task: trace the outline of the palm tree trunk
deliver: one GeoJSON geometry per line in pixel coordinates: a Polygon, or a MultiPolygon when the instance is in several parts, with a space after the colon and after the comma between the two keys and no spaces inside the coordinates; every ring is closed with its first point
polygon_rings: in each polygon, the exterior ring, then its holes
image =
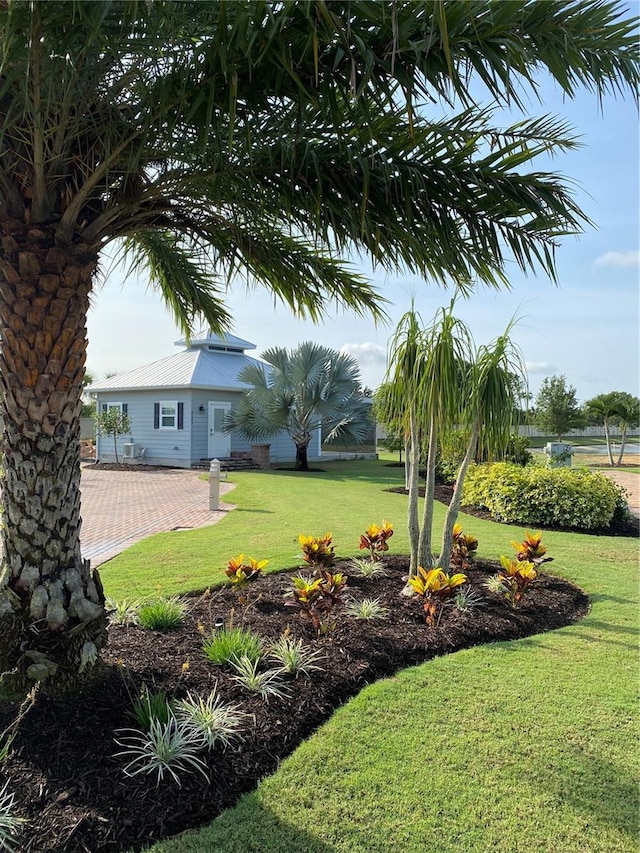
{"type": "Polygon", "coordinates": [[[457,519],[461,502],[464,482],[468,468],[475,455],[480,431],[480,424],[477,419],[473,426],[466,452],[459,469],[451,501],[446,514],[443,530],[440,556],[437,564],[447,573],[450,567],[453,544],[453,529],[457,519]]]}
{"type": "Polygon", "coordinates": [[[609,460],[609,464],[613,467],[614,463],[612,452],[610,437],[610,429],[608,419],[605,415],[604,422],[604,427],[608,456],[609,460]]]}
{"type": "Polygon", "coordinates": [[[410,577],[417,574],[419,541],[420,533],[418,511],[419,479],[419,440],[415,410],[412,406],[410,414],[410,436],[409,449],[406,455],[406,469],[405,476],[408,480],[408,533],[410,548],[410,564],[409,573],[410,577]]]}
{"type": "MultiPolygon", "coordinates": [[[[617,467],[621,467],[624,454],[626,442],[627,425],[624,421],[621,425],[621,439],[620,450],[616,464],[617,467]]],[[[613,459],[612,462],[613,465],[613,459]]]]}
{"type": "Polygon", "coordinates": [[[308,471],[308,457],[307,459],[308,442],[303,444],[296,444],[296,455],[295,466],[296,470],[308,471]]]}
{"type": "Polygon", "coordinates": [[[437,428],[433,414],[430,419],[428,452],[425,482],[425,499],[422,526],[418,549],[419,564],[427,570],[433,568],[432,537],[432,531],[435,495],[435,472],[437,449],[437,428]]]}
{"type": "Polygon", "coordinates": [[[99,650],[106,642],[104,598],[98,576],[80,556],[80,457],[79,448],[82,381],[86,352],[86,317],[92,278],[98,254],[87,246],[57,246],[52,234],[39,229],[22,228],[11,222],[11,234],[4,230],[0,260],[0,380],[2,388],[3,453],[0,483],[2,504],[0,590],[0,671],[3,681],[16,690],[42,680],[46,691],[57,692],[77,687],[92,674],[99,650]]]}

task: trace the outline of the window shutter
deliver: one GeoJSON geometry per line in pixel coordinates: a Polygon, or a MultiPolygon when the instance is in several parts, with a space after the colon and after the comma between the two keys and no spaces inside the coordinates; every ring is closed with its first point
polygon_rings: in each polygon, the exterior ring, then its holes
{"type": "Polygon", "coordinates": [[[177,429],[184,429],[184,402],[178,402],[177,407],[177,429]]]}
{"type": "Polygon", "coordinates": [[[154,405],[154,429],[159,429],[160,425],[160,403],[156,402],[154,405]]]}
{"type": "Polygon", "coordinates": [[[123,403],[122,406],[122,414],[125,415],[128,413],[128,405],[127,403],[123,403]]]}
{"type": "Polygon", "coordinates": [[[102,412],[105,413],[107,412],[107,403],[104,403],[104,401],[101,405],[102,412]]]}

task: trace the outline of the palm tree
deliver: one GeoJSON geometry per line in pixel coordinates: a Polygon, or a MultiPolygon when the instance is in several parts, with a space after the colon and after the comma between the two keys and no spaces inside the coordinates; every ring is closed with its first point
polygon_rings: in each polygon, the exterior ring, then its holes
{"type": "Polygon", "coordinates": [[[410,547],[410,576],[417,574],[420,530],[418,507],[420,450],[423,444],[424,430],[421,425],[419,392],[424,366],[424,344],[420,318],[413,306],[400,320],[390,342],[387,373],[377,400],[378,414],[385,423],[393,423],[401,429],[405,437],[405,485],[408,490],[408,532],[410,547]]]}
{"type": "Polygon", "coordinates": [[[282,430],[289,434],[296,447],[296,469],[308,471],[307,450],[314,433],[322,427],[328,432],[324,440],[344,439],[359,443],[365,439],[371,428],[370,414],[371,404],[360,394],[360,376],[357,361],[347,354],[306,341],[290,352],[282,348],[271,348],[261,355],[266,365],[251,364],[242,369],[238,378],[251,387],[241,399],[236,409],[229,414],[224,427],[229,431],[235,430],[250,440],[263,440],[273,436],[282,430]]]}
{"type": "Polygon", "coordinates": [[[47,679],[47,690],[76,686],[80,672],[90,675],[105,637],[105,616],[99,578],[80,557],[79,417],[86,350],[86,314],[104,248],[115,241],[127,252],[133,269],[144,267],[185,332],[202,315],[214,331],[222,331],[232,320],[224,306],[224,288],[239,274],[266,287],[295,313],[319,320],[334,303],[379,318],[384,313],[381,298],[338,257],[357,249],[386,269],[404,268],[441,282],[478,279],[499,286],[511,255],[521,269],[541,269],[554,276],[553,246],[562,235],[578,230],[585,220],[559,177],[525,169],[533,157],[576,145],[564,123],[551,119],[526,119],[509,128],[494,126],[493,113],[476,109],[468,89],[470,72],[478,76],[492,99],[515,105],[545,67],[570,97],[583,84],[600,93],[636,87],[640,77],[634,20],[624,20],[615,1],[492,2],[372,3],[361,0],[318,0],[183,2],[1,0],[0,5],[0,412],[4,421],[0,591],[0,671],[10,671],[15,682],[47,679]],[[420,111],[423,103],[458,98],[462,113],[431,121],[420,111]]]}
{"type": "Polygon", "coordinates": [[[467,374],[468,384],[466,388],[460,386],[459,391],[464,402],[460,424],[469,430],[469,442],[458,472],[452,498],[447,511],[443,528],[441,550],[437,563],[447,571],[451,560],[454,526],[459,512],[466,473],[479,447],[483,457],[493,458],[504,455],[509,443],[520,390],[526,383],[526,371],[521,354],[509,337],[515,321],[511,320],[503,334],[489,346],[481,346],[467,374]]]}
{"type": "Polygon", "coordinates": [[[611,419],[616,417],[619,413],[618,406],[620,402],[617,391],[606,394],[601,394],[587,401],[585,405],[589,413],[595,415],[603,421],[608,457],[610,466],[614,467],[614,462],[611,444],[610,433],[611,419]]]}
{"type": "Polygon", "coordinates": [[[621,467],[625,449],[627,432],[629,428],[637,427],[640,422],[640,399],[625,392],[614,392],[619,395],[616,416],[620,424],[621,432],[621,440],[620,449],[616,463],[617,467],[621,467]]]}

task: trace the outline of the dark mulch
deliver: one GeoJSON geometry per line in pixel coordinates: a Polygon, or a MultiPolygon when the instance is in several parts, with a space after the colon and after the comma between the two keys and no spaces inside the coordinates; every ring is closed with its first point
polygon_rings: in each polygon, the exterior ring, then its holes
{"type": "MultiPolygon", "coordinates": [[[[614,518],[608,527],[588,530],[578,528],[559,526],[545,526],[543,530],[554,530],[564,532],[589,533],[589,535],[607,536],[640,537],[640,519],[634,516],[630,516],[626,518],[614,518]]],[[[435,484],[435,499],[448,506],[451,500],[454,486],[446,484],[435,484]]],[[[460,508],[463,514],[499,523],[488,510],[481,509],[469,506],[464,506],[460,508]]],[[[386,489],[387,491],[406,495],[407,491],[403,486],[386,489]]],[[[424,487],[419,487],[419,496],[424,497],[425,491],[424,487]]],[[[515,526],[520,528],[528,525],[518,524],[509,524],[505,526],[515,526]]]]}
{"type": "MultiPolygon", "coordinates": [[[[546,574],[534,584],[520,609],[515,612],[485,589],[483,581],[497,569],[494,563],[479,563],[468,573],[470,583],[483,593],[484,607],[465,614],[448,606],[437,629],[425,625],[420,600],[399,595],[408,566],[407,557],[388,557],[386,579],[349,578],[350,593],[354,598],[375,597],[391,609],[385,621],[366,622],[335,612],[335,624],[327,634],[317,638],[311,625],[284,604],[283,592],[289,585],[287,572],[262,578],[250,587],[250,605],[242,607],[233,591],[227,588],[189,599],[189,613],[182,627],[165,634],[134,628],[111,628],[105,679],[84,696],[61,701],[40,697],[20,723],[12,752],[0,773],[0,786],[7,779],[16,796],[20,813],[29,821],[18,846],[22,853],[88,853],[137,850],[156,839],[205,823],[236,802],[241,793],[253,790],[261,777],[274,771],[280,761],[332,714],[333,710],[367,684],[407,666],[478,644],[523,637],[563,626],[585,615],[589,601],[582,591],[563,580],[546,574]],[[254,719],[235,748],[216,749],[208,755],[211,783],[208,787],[197,775],[183,777],[181,788],[167,780],[157,787],[150,777],[127,778],[123,773],[123,759],[115,757],[114,731],[132,725],[131,704],[143,683],[183,697],[187,690],[205,695],[217,684],[225,699],[240,703],[254,719]],[[289,682],[290,698],[265,702],[233,683],[229,671],[207,664],[202,651],[202,631],[209,633],[216,617],[233,618],[235,624],[243,624],[268,639],[276,639],[285,629],[323,652],[323,671],[289,682]]],[[[7,703],[0,706],[0,730],[12,720],[17,706],[7,703]]]]}

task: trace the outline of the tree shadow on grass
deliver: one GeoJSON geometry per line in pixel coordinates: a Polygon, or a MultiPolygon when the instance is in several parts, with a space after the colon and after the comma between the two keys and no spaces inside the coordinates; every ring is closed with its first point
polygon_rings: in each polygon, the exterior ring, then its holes
{"type": "Polygon", "coordinates": [[[623,768],[597,754],[590,752],[576,744],[567,744],[560,760],[556,754],[545,772],[546,779],[545,786],[560,802],[567,803],[577,812],[584,815],[590,824],[597,823],[610,826],[622,834],[630,836],[628,850],[637,849],[638,814],[640,814],[640,799],[637,781],[623,768]]]}
{"type": "Polygon", "coordinates": [[[284,821],[261,801],[257,791],[242,797],[237,806],[226,811],[206,829],[189,831],[160,846],[157,853],[263,853],[270,851],[281,853],[335,853],[336,848],[322,840],[311,835],[298,825],[284,821]]]}

